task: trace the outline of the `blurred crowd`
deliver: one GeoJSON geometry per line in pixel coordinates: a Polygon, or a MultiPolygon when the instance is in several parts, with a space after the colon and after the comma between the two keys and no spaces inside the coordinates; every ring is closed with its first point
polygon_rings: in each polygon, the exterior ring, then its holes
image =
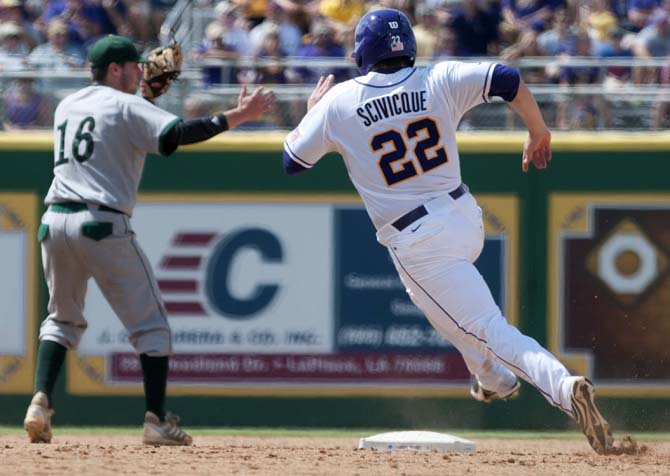
{"type": "Polygon", "coordinates": [[[87,50],[99,37],[112,33],[122,34],[131,37],[143,48],[157,45],[159,29],[168,11],[174,4],[174,0],[0,0],[0,71],[13,73],[35,71],[37,79],[28,77],[16,79],[10,82],[3,80],[2,116],[4,129],[20,129],[46,127],[51,123],[56,91],[74,89],[90,82],[81,71],[86,65],[87,50]],[[67,78],[70,73],[76,71],[80,75],[72,74],[76,79],[67,78]]]}
{"type": "MultiPolygon", "coordinates": [[[[365,12],[375,8],[395,8],[404,11],[413,23],[417,40],[419,57],[432,61],[450,58],[491,57],[511,63],[523,57],[550,57],[556,59],[549,64],[523,70],[526,82],[567,86],[594,86],[615,88],[630,84],[670,85],[670,67],[615,67],[573,66],[565,60],[576,57],[609,58],[670,58],[670,0],[378,0],[374,2],[357,0],[194,0],[199,8],[211,11],[210,23],[206,24],[192,51],[186,52],[188,65],[201,69],[204,90],[222,84],[314,84],[321,75],[332,73],[339,82],[358,74],[349,62],[355,25],[365,12]],[[339,59],[343,63],[334,67],[315,58],[339,59]],[[284,62],[287,58],[299,59],[288,66],[284,62]]],[[[85,68],[87,48],[100,36],[113,32],[131,37],[145,50],[158,45],[160,27],[176,0],[0,0],[0,71],[46,70],[60,72],[85,68]]],[[[61,79],[42,77],[37,81],[25,77],[4,88],[5,128],[38,126],[49,121],[50,106],[46,92],[80,85],[71,81],[63,84],[61,79]]],[[[571,112],[559,104],[554,125],[560,128],[590,128],[595,118],[607,122],[611,113],[601,97],[587,94],[571,103],[571,112]]],[[[667,123],[670,110],[664,103],[654,109],[651,127],[662,127],[667,123]]],[[[192,100],[189,109],[198,114],[202,105],[192,100]]]]}

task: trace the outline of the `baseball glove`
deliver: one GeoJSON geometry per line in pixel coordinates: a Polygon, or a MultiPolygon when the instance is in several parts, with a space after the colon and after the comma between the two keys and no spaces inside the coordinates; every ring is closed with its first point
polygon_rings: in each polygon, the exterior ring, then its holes
{"type": "Polygon", "coordinates": [[[153,49],[146,58],[148,62],[142,64],[143,76],[141,88],[143,97],[152,100],[166,93],[169,89],[172,81],[176,79],[181,72],[183,58],[181,46],[177,43],[170,45],[153,49]]]}

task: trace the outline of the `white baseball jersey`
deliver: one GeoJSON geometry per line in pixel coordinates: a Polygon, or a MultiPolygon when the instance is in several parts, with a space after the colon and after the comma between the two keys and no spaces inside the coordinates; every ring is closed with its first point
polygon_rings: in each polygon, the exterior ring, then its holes
{"type": "Polygon", "coordinates": [[[104,85],[91,85],[65,98],[56,108],[54,122],[54,178],[45,200],[46,204],[71,201],[102,204],[131,215],[134,207],[145,159],[147,153],[159,153],[159,137],[178,121],[178,117],[153,105],[141,97],[125,93],[104,85]]]}
{"type": "Polygon", "coordinates": [[[487,102],[494,63],[466,63],[447,61],[430,67],[404,68],[391,74],[373,72],[335,86],[307,114],[298,126],[285,140],[285,151],[301,166],[311,168],[325,153],[337,151],[342,155],[353,183],[360,195],[373,222],[377,229],[412,209],[435,197],[457,188],[462,183],[456,139],[456,129],[464,113],[478,104],[487,102]]]}

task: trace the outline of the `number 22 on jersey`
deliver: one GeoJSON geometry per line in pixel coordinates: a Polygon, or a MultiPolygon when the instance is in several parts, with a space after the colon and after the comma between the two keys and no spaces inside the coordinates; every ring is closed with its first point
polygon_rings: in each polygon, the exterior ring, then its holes
{"type": "Polygon", "coordinates": [[[88,160],[93,153],[95,144],[93,138],[92,133],[95,128],[95,121],[93,117],[87,116],[79,123],[73,139],[68,151],[65,143],[68,121],[66,120],[56,127],[59,132],[58,159],[53,166],[55,167],[69,162],[71,155],[77,162],[82,163],[88,160]]]}
{"type": "Polygon", "coordinates": [[[431,118],[423,118],[409,123],[403,133],[393,129],[378,134],[373,137],[370,144],[372,151],[377,152],[384,149],[386,144],[391,144],[391,150],[383,153],[379,159],[378,164],[387,185],[391,186],[429,171],[448,162],[448,158],[445,148],[440,145],[441,134],[435,121],[431,118]],[[406,158],[408,150],[407,141],[415,138],[421,134],[424,138],[416,143],[413,150],[413,157],[406,158]],[[421,171],[417,171],[416,161],[421,171]]]}

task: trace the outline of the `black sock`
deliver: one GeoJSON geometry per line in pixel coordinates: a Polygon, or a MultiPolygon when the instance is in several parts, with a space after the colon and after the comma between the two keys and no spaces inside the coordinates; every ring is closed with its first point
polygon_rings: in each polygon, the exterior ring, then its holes
{"type": "Polygon", "coordinates": [[[52,407],[52,393],[66,355],[67,348],[60,344],[53,341],[43,340],[39,345],[36,371],[35,386],[35,392],[43,392],[47,395],[49,406],[52,407]]]}
{"type": "Polygon", "coordinates": [[[169,360],[168,356],[156,357],[152,357],[146,354],[140,354],[140,358],[143,375],[144,388],[146,405],[146,410],[150,411],[158,416],[164,422],[165,412],[164,407],[168,374],[169,360]]]}

